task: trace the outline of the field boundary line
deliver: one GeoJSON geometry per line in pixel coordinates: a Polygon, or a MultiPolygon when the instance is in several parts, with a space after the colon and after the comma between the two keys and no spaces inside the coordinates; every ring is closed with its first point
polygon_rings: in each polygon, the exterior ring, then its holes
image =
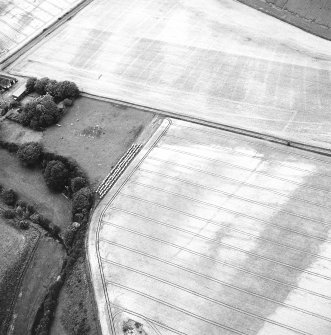
{"type": "Polygon", "coordinates": [[[146,112],[150,112],[172,118],[172,119],[190,122],[196,124],[237,134],[262,140],[269,142],[274,143],[304,151],[318,154],[324,156],[331,157],[331,149],[313,145],[303,141],[296,141],[291,139],[270,134],[251,130],[218,122],[206,120],[191,116],[181,113],[177,113],[170,111],[151,107],[127,101],[95,95],[95,94],[88,93],[83,91],[81,95],[92,99],[104,101],[128,107],[131,107],[146,112]]]}
{"type": "Polygon", "coordinates": [[[116,182],[97,206],[94,210],[89,227],[86,239],[87,250],[86,252],[89,265],[91,281],[93,282],[94,294],[96,299],[100,326],[102,334],[117,335],[116,329],[114,323],[115,318],[112,303],[109,299],[106,281],[105,281],[100,253],[99,236],[102,223],[102,218],[105,212],[130,178],[133,173],[137,170],[139,166],[158,142],[168,130],[168,129],[172,123],[171,119],[165,119],[159,126],[150,138],[142,147],[138,154],[137,154],[119,177],[116,182]]]}

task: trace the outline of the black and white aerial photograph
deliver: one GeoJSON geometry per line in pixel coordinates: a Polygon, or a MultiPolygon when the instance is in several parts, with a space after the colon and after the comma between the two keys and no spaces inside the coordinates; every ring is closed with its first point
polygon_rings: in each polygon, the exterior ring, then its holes
{"type": "Polygon", "coordinates": [[[0,335],[331,335],[331,0],[0,0],[0,335]]]}

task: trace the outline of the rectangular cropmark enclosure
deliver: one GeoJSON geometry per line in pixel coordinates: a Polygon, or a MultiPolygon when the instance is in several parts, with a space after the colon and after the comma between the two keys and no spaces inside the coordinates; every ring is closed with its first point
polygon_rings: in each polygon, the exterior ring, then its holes
{"type": "Polygon", "coordinates": [[[89,238],[89,257],[103,334],[121,334],[127,322],[134,322],[148,334],[227,335],[235,334],[250,335],[329,335],[331,331],[331,241],[330,237],[331,187],[330,158],[277,144],[181,121],[166,120],[134,160],[100,204],[93,216],[89,238]]]}

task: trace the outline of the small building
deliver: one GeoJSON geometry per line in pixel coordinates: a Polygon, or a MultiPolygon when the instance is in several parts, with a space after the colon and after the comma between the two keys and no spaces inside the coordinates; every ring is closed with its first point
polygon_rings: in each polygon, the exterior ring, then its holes
{"type": "Polygon", "coordinates": [[[15,100],[19,100],[24,97],[26,89],[25,83],[22,83],[21,85],[15,88],[12,94],[12,96],[15,100]]]}
{"type": "Polygon", "coordinates": [[[4,91],[7,90],[17,82],[17,80],[16,78],[1,74],[0,77],[0,91],[4,91]]]}

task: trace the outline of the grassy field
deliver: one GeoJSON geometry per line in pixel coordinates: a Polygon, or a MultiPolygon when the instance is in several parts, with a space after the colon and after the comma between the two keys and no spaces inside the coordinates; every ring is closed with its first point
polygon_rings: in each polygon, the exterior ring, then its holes
{"type": "Polygon", "coordinates": [[[23,167],[15,156],[10,154],[4,150],[0,150],[0,183],[19,192],[21,199],[26,200],[30,203],[35,205],[38,212],[44,215],[61,228],[66,228],[70,222],[71,216],[71,205],[70,201],[60,194],[50,193],[45,183],[40,170],[36,169],[27,169],[23,167]]]}
{"type": "MultiPolygon", "coordinates": [[[[74,105],[60,122],[61,127],[52,127],[43,134],[42,143],[47,151],[55,152],[61,155],[74,158],[88,175],[94,188],[101,181],[135,140],[139,137],[139,141],[144,141],[157,125],[158,121],[153,122],[153,114],[147,113],[113,104],[82,97],[75,101],[74,105]]],[[[88,334],[98,334],[98,323],[94,309],[93,294],[89,284],[89,277],[87,273],[85,259],[81,258],[70,275],[61,293],[52,329],[51,335],[77,334],[77,327],[84,325],[89,329],[88,334]]]]}
{"type": "MultiPolygon", "coordinates": [[[[84,97],[79,97],[57,125],[49,128],[43,132],[36,132],[6,119],[1,126],[2,139],[19,144],[31,141],[37,141],[43,144],[46,151],[75,159],[87,174],[94,188],[109,172],[134,141],[144,142],[161,121],[152,114],[113,104],[84,97]]],[[[50,193],[45,184],[39,169],[27,169],[21,166],[15,156],[1,150],[0,155],[0,183],[19,191],[21,198],[36,204],[38,211],[46,216],[63,229],[68,225],[71,217],[71,204],[63,195],[50,193]]],[[[86,267],[85,258],[80,258],[68,278],[61,292],[51,333],[53,335],[69,335],[77,333],[77,327],[87,327],[89,334],[98,334],[98,323],[94,309],[93,296],[86,267]]],[[[31,324],[35,310],[29,307],[32,303],[35,307],[41,302],[42,296],[39,291],[41,281],[45,290],[59,272],[62,262],[63,252],[58,250],[59,246],[51,238],[41,240],[36,256],[28,271],[23,283],[30,300],[20,299],[17,304],[17,312],[16,327],[18,335],[25,334],[31,324]]]]}
{"type": "MultiPolygon", "coordinates": [[[[64,253],[63,247],[45,234],[43,230],[33,258],[29,266],[26,271],[21,287],[19,297],[13,312],[17,315],[12,325],[15,330],[14,335],[23,335],[27,334],[35,313],[39,306],[49,285],[55,280],[61,269],[64,253]]],[[[61,195],[50,193],[45,184],[42,176],[39,170],[32,170],[22,167],[17,158],[13,155],[4,150],[0,149],[0,182],[6,189],[11,188],[17,192],[20,198],[35,206],[39,213],[44,215],[63,229],[69,224],[71,217],[71,206],[69,201],[61,195]]],[[[20,244],[17,243],[23,236],[17,235],[14,240],[9,242],[15,250],[20,250],[20,244]]],[[[6,236],[0,234],[0,245],[5,244],[6,236]]]]}
{"type": "Polygon", "coordinates": [[[20,231],[15,228],[6,220],[0,217],[0,241],[1,239],[0,248],[0,333],[3,334],[5,325],[9,322],[9,316],[8,311],[10,311],[15,298],[16,291],[20,283],[21,276],[25,270],[25,269],[28,264],[30,254],[33,252],[34,246],[38,238],[38,232],[34,229],[30,229],[27,231],[20,231]]]}
{"type": "Polygon", "coordinates": [[[65,253],[61,245],[51,238],[43,235],[39,242],[33,258],[26,271],[22,284],[20,293],[16,303],[14,312],[16,316],[15,320],[13,324],[15,328],[14,335],[24,335],[29,334],[37,311],[46,293],[48,288],[56,279],[61,270],[65,253]]]}
{"type": "Polygon", "coordinates": [[[22,233],[5,222],[7,221],[0,217],[0,228],[1,226],[0,234],[0,238],[2,242],[0,245],[0,283],[1,283],[6,271],[6,269],[10,267],[12,263],[14,263],[19,259],[21,254],[25,248],[26,244],[26,239],[22,233]]]}
{"type": "Polygon", "coordinates": [[[141,132],[152,120],[153,114],[140,111],[84,97],[81,97],[75,101],[74,105],[63,118],[60,123],[61,127],[54,126],[44,132],[42,143],[47,151],[54,152],[64,156],[74,158],[88,175],[93,186],[100,182],[115,164],[141,132]]]}
{"type": "MultiPolygon", "coordinates": [[[[96,100],[84,97],[79,97],[60,121],[58,126],[53,126],[42,132],[37,132],[24,127],[12,121],[6,120],[3,122],[1,132],[3,137],[9,142],[20,144],[32,141],[37,141],[42,143],[46,151],[52,152],[75,159],[87,174],[93,187],[100,182],[129,147],[148,125],[147,133],[153,130],[158,122],[152,122],[154,114],[140,111],[135,109],[113,104],[108,102],[96,100]]],[[[40,191],[44,192],[47,190],[43,189],[40,191]]],[[[37,198],[41,198],[39,193],[37,198]]]]}
{"type": "Polygon", "coordinates": [[[64,335],[81,334],[76,330],[80,327],[87,327],[88,331],[87,334],[95,335],[99,334],[98,326],[99,322],[95,310],[93,292],[87,270],[85,257],[79,259],[76,264],[73,271],[69,276],[64,287],[61,292],[59,299],[55,317],[51,331],[51,335],[64,335]]]}

